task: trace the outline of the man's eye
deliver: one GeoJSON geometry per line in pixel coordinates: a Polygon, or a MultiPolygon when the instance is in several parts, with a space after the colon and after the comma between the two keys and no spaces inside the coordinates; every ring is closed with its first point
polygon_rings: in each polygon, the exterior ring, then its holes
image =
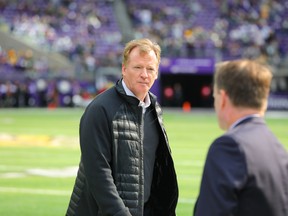
{"type": "Polygon", "coordinates": [[[148,68],[147,70],[151,73],[153,73],[155,71],[154,68],[148,68]]]}

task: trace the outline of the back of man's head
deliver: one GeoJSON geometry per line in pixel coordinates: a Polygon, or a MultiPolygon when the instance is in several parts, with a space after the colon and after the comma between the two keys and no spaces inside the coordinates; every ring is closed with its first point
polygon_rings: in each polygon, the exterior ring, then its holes
{"type": "Polygon", "coordinates": [[[243,59],[244,60],[236,60],[223,62],[216,64],[216,70],[214,76],[214,83],[215,87],[219,90],[224,90],[229,97],[232,103],[236,107],[240,107],[257,109],[261,109],[266,108],[272,77],[272,73],[268,66],[261,64],[256,61],[243,59]]]}

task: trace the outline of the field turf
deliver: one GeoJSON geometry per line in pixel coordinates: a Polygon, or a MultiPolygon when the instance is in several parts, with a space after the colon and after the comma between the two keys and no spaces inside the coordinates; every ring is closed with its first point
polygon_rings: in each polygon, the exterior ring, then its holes
{"type": "MultiPolygon", "coordinates": [[[[7,216],[32,216],[36,215],[47,216],[56,216],[64,215],[70,198],[80,157],[78,133],[79,120],[84,110],[80,108],[74,109],[0,109],[0,215],[7,216]]],[[[212,111],[204,111],[193,110],[188,113],[164,109],[164,121],[167,130],[178,177],[180,194],[177,209],[177,216],[184,216],[191,215],[198,192],[204,162],[208,147],[213,140],[223,132],[218,127],[215,115],[212,111]]],[[[266,120],[269,126],[288,150],[288,115],[267,114],[266,120]]]]}

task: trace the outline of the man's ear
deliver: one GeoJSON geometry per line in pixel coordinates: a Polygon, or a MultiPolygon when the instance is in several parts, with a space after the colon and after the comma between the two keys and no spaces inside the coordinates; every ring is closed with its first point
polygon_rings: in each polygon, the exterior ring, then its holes
{"type": "Polygon", "coordinates": [[[123,63],[122,65],[122,77],[124,77],[126,69],[125,65],[123,63]]]}
{"type": "Polygon", "coordinates": [[[220,91],[220,95],[221,101],[220,99],[221,102],[220,107],[223,108],[227,105],[229,99],[227,94],[225,90],[221,89],[220,91]]]}

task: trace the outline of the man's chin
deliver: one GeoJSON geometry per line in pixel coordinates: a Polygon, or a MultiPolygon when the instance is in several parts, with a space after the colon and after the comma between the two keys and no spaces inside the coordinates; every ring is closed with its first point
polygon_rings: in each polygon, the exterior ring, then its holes
{"type": "Polygon", "coordinates": [[[139,84],[139,91],[149,91],[150,87],[149,89],[149,85],[145,84],[139,84]]]}

